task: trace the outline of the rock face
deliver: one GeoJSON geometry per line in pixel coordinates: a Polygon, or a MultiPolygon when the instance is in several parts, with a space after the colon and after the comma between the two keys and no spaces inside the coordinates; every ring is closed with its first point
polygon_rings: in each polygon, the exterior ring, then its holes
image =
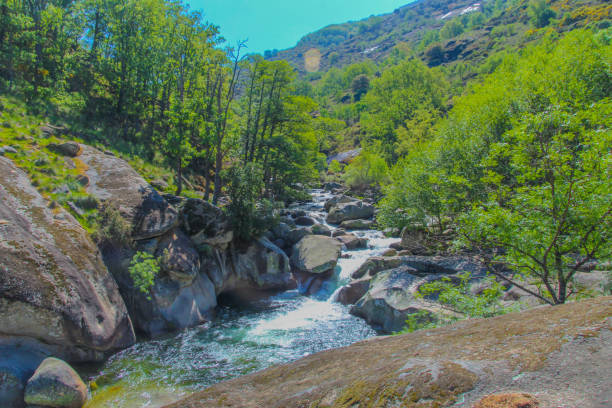
{"type": "Polygon", "coordinates": [[[336,240],[325,236],[315,235],[310,235],[305,237],[298,243],[294,247],[291,260],[295,268],[303,272],[307,272],[313,274],[322,274],[334,269],[340,256],[341,248],[341,244],[336,240]]]}
{"type": "Polygon", "coordinates": [[[130,224],[132,228],[132,239],[137,240],[143,240],[158,237],[174,228],[178,221],[178,212],[126,162],[114,156],[110,156],[90,146],[81,145],[82,154],[75,160],[81,160],[87,167],[86,175],[89,179],[89,185],[86,191],[101,201],[111,200],[118,208],[121,214],[130,224]]]}
{"type": "Polygon", "coordinates": [[[106,352],[130,346],[135,340],[131,322],[115,282],[107,270],[96,246],[73,217],[61,209],[50,210],[45,200],[31,185],[27,176],[7,159],[0,157],[0,219],[7,220],[0,227],[0,345],[22,346],[55,354],[70,361],[84,361],[101,360],[106,352]]]}
{"type": "Polygon", "coordinates": [[[609,406],[612,378],[609,374],[612,363],[612,297],[606,297],[554,307],[545,307],[488,319],[467,320],[442,328],[367,340],[347,347],[318,353],[289,364],[281,365],[215,385],[174,404],[167,408],[224,408],[287,407],[338,408],[350,406],[391,408],[401,406],[441,407],[454,405],[470,407],[491,393],[528,393],[536,396],[542,407],[556,407],[560,406],[594,408],[609,406]]]}
{"type": "Polygon", "coordinates": [[[351,314],[361,317],[374,327],[388,333],[399,331],[405,327],[408,316],[420,311],[435,312],[440,311],[434,304],[418,298],[415,295],[419,287],[423,284],[440,278],[440,275],[433,275],[423,278],[416,276],[417,271],[407,266],[402,266],[398,268],[378,273],[370,282],[368,291],[351,309],[351,314]]]}
{"type": "Polygon", "coordinates": [[[28,381],[25,392],[25,402],[30,405],[40,405],[49,407],[66,408],[81,408],[87,400],[87,387],[76,372],[67,364],[56,358],[48,358],[43,361],[34,374],[28,381]]]}
{"type": "Polygon", "coordinates": [[[370,219],[374,214],[374,207],[371,205],[360,201],[358,202],[350,202],[336,205],[332,207],[327,217],[327,222],[331,224],[339,224],[345,221],[361,219],[370,219]]]}

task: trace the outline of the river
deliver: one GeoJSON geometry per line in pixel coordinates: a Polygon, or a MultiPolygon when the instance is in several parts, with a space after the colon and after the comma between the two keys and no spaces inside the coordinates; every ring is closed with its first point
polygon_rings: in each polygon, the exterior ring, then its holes
{"type": "MultiPolygon", "coordinates": [[[[333,301],[337,290],[349,282],[351,274],[369,257],[382,254],[395,239],[385,238],[380,231],[359,231],[356,235],[369,238],[369,248],[363,250],[343,251],[344,257],[339,260],[333,277],[313,296],[303,296],[296,290],[287,291],[245,307],[220,306],[215,321],[163,338],[141,342],[111,357],[103,366],[83,372],[84,376],[92,381],[92,398],[85,407],[90,408],[112,407],[123,408],[160,407],[212,384],[263,369],[276,364],[286,363],[320,351],[349,345],[377,334],[366,322],[349,314],[349,308],[333,301]]],[[[323,205],[332,195],[321,190],[313,190],[311,202],[292,207],[306,211],[309,216],[324,222],[325,214],[323,205]]]]}

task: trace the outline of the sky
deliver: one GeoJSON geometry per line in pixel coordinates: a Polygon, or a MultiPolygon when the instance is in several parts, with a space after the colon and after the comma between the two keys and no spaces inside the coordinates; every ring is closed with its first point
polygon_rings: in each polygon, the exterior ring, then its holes
{"type": "Polygon", "coordinates": [[[360,20],[369,16],[388,13],[401,6],[408,4],[412,0],[186,0],[192,10],[199,10],[203,12],[205,20],[220,27],[221,35],[233,45],[239,40],[248,39],[248,52],[262,53],[266,50],[291,48],[305,35],[331,24],[360,20]]]}

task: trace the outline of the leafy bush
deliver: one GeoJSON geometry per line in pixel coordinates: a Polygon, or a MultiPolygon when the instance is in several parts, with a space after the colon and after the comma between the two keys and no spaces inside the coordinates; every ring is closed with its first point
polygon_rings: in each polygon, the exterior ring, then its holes
{"type": "Polygon", "coordinates": [[[501,302],[504,293],[505,287],[491,277],[481,281],[482,291],[474,293],[472,289],[473,281],[470,273],[465,272],[454,277],[445,277],[439,280],[421,285],[416,297],[435,299],[445,309],[451,313],[445,314],[434,314],[427,311],[420,311],[407,317],[405,329],[400,333],[412,332],[418,330],[434,328],[450,324],[458,320],[469,318],[488,318],[518,310],[518,305],[512,306],[503,306],[501,302]]]}
{"type": "Polygon", "coordinates": [[[150,292],[151,287],[154,285],[154,281],[160,270],[159,260],[148,253],[138,251],[133,257],[130,263],[130,266],[128,270],[135,287],[141,292],[146,294],[150,292]]]}

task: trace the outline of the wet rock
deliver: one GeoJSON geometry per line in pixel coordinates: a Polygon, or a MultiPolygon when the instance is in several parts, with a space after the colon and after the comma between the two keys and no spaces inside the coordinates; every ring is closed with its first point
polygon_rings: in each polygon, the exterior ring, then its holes
{"type": "Polygon", "coordinates": [[[360,201],[352,197],[344,195],[340,195],[332,198],[325,203],[324,206],[325,211],[329,212],[331,209],[337,205],[347,203],[353,202],[357,202],[360,201]]]}
{"type": "Polygon", "coordinates": [[[81,147],[78,143],[72,142],[67,142],[58,144],[54,143],[51,143],[46,146],[49,150],[61,155],[71,157],[73,158],[79,156],[81,151],[81,147]]]}
{"type": "Polygon", "coordinates": [[[56,358],[47,358],[41,364],[27,383],[25,393],[25,402],[30,405],[37,405],[60,408],[81,408],[85,403],[87,399],[87,388],[77,373],[66,363],[56,358]]]}
{"type": "Polygon", "coordinates": [[[352,234],[349,234],[340,236],[334,238],[343,244],[346,248],[348,250],[364,249],[367,248],[368,241],[367,238],[361,238],[356,236],[352,234]]]}
{"type": "Polygon", "coordinates": [[[332,237],[337,237],[349,234],[347,232],[347,231],[341,228],[339,228],[332,231],[332,237]]]}
{"type": "Polygon", "coordinates": [[[350,220],[344,221],[340,224],[340,228],[347,230],[369,230],[375,228],[375,222],[370,220],[363,220],[359,219],[357,220],[350,220]]]}
{"type": "Polygon", "coordinates": [[[295,219],[295,224],[299,226],[311,226],[315,224],[316,222],[313,218],[306,216],[300,216],[295,219]]]}
{"type": "Polygon", "coordinates": [[[393,257],[398,255],[397,251],[393,249],[389,249],[384,252],[383,252],[382,256],[387,257],[393,257]]]}
{"type": "Polygon", "coordinates": [[[351,202],[343,204],[338,204],[331,209],[327,217],[327,222],[333,224],[341,224],[343,221],[359,219],[370,219],[374,214],[374,208],[371,204],[367,204],[362,202],[351,202]]]}
{"type": "Polygon", "coordinates": [[[291,231],[291,227],[287,224],[283,222],[280,222],[271,230],[274,235],[275,238],[286,240],[289,235],[291,231]]]}
{"type": "Polygon", "coordinates": [[[351,278],[354,279],[359,279],[365,276],[373,276],[382,271],[396,268],[402,265],[402,258],[398,257],[370,257],[354,272],[352,273],[351,278]]]}
{"type": "Polygon", "coordinates": [[[317,235],[310,235],[303,238],[294,246],[291,260],[294,267],[301,271],[316,274],[321,274],[334,269],[340,256],[341,248],[341,244],[336,240],[328,237],[317,235]]]}
{"type": "Polygon", "coordinates": [[[20,343],[25,339],[32,339],[32,350],[42,350],[72,361],[100,361],[106,352],[130,346],[136,341],[131,322],[115,281],[104,264],[97,247],[91,240],[87,233],[71,215],[59,207],[54,210],[49,209],[46,200],[31,186],[30,181],[24,172],[14,166],[8,159],[0,157],[0,219],[7,220],[6,224],[0,225],[0,337],[0,343],[7,345],[20,343]]]}
{"type": "Polygon", "coordinates": [[[294,245],[304,238],[305,237],[313,234],[313,230],[307,227],[301,227],[303,228],[299,228],[291,230],[288,235],[286,239],[287,241],[290,245],[294,245]]]}
{"type": "Polygon", "coordinates": [[[335,190],[342,188],[342,185],[338,183],[334,182],[328,182],[324,184],[323,189],[327,191],[332,192],[335,190]]]}
{"type": "Polygon", "coordinates": [[[321,224],[316,224],[312,226],[312,231],[314,235],[322,235],[330,237],[332,233],[331,229],[325,225],[321,224]]]}
{"type": "Polygon", "coordinates": [[[161,236],[175,227],[178,221],[178,212],[125,161],[113,156],[109,156],[94,148],[82,144],[80,158],[88,167],[86,174],[90,181],[87,192],[103,202],[110,201],[116,205],[124,219],[130,224],[132,239],[137,240],[144,240],[161,236]]]}
{"type": "Polygon", "coordinates": [[[369,277],[362,279],[354,280],[347,285],[343,286],[339,291],[336,298],[336,301],[344,305],[353,305],[361,298],[366,294],[370,286],[370,282],[371,278],[369,277]]]}

